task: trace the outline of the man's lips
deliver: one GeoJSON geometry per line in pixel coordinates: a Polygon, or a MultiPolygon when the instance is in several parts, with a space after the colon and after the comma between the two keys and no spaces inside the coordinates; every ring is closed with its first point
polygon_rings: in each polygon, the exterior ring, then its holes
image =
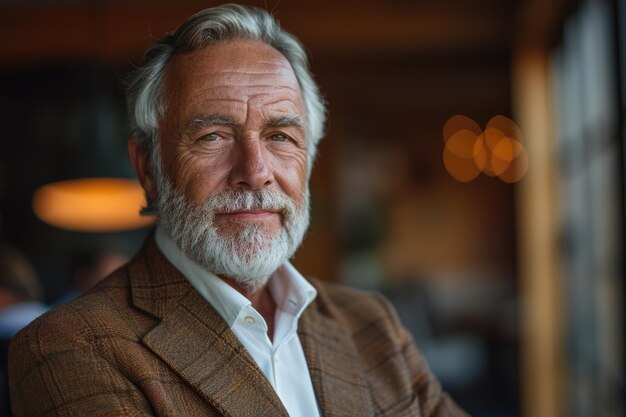
{"type": "Polygon", "coordinates": [[[274,209],[254,209],[250,210],[240,210],[229,212],[225,212],[217,213],[216,216],[225,218],[244,219],[248,219],[252,220],[257,219],[262,219],[273,216],[279,213],[279,211],[274,209]]]}

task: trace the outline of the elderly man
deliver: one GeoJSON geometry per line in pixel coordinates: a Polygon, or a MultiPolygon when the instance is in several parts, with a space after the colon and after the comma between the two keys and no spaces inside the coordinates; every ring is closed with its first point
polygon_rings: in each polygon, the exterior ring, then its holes
{"type": "Polygon", "coordinates": [[[11,346],[10,372],[13,407],[16,416],[358,416],[465,416],[443,392],[389,303],[382,297],[303,278],[288,261],[301,242],[309,223],[308,180],[325,119],[324,103],[309,72],[305,53],[296,38],[282,31],[266,11],[230,5],[199,12],[149,50],[144,64],[129,77],[128,100],[132,134],[129,146],[130,157],[148,197],[148,209],[158,214],[157,228],[137,255],[85,296],[41,318],[17,336],[11,346]]]}

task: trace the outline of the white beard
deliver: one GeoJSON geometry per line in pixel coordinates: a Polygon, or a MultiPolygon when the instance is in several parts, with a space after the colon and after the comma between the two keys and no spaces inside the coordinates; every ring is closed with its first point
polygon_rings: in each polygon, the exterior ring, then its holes
{"type": "Polygon", "coordinates": [[[297,207],[295,202],[280,192],[263,189],[259,191],[241,190],[226,190],[212,194],[205,202],[198,204],[189,201],[158,168],[156,168],[158,223],[168,234],[186,256],[212,273],[232,279],[247,291],[254,292],[265,285],[272,274],[293,255],[301,243],[309,224],[309,194],[307,185],[301,207],[297,207]],[[283,224],[279,231],[272,233],[261,224],[236,224],[233,231],[226,233],[219,231],[214,222],[216,212],[247,210],[251,209],[274,209],[280,211],[283,224]]]}

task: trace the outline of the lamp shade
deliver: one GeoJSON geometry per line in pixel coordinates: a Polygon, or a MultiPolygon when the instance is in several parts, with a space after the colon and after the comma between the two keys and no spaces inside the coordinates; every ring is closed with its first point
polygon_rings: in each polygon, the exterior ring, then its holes
{"type": "Polygon", "coordinates": [[[44,222],[55,227],[66,230],[82,232],[115,232],[136,229],[149,226],[155,221],[151,218],[143,217],[138,212],[145,203],[145,196],[144,191],[138,181],[118,178],[85,178],[52,183],[42,186],[34,193],[33,202],[33,208],[36,216],[44,222]]]}

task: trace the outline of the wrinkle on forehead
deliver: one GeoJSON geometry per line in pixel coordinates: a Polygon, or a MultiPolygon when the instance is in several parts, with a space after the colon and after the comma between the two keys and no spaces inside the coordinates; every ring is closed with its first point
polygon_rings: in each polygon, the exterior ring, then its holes
{"type": "Polygon", "coordinates": [[[170,109],[184,117],[191,117],[178,112],[186,113],[185,109],[193,113],[198,112],[200,107],[211,102],[221,102],[228,106],[250,105],[258,99],[264,102],[278,105],[286,112],[294,113],[298,108],[302,109],[302,98],[299,85],[290,64],[283,55],[272,47],[263,43],[254,41],[236,41],[207,46],[199,50],[176,55],[168,68],[165,85],[167,102],[176,107],[170,109]],[[270,94],[275,97],[268,101],[267,98],[270,94]]]}

